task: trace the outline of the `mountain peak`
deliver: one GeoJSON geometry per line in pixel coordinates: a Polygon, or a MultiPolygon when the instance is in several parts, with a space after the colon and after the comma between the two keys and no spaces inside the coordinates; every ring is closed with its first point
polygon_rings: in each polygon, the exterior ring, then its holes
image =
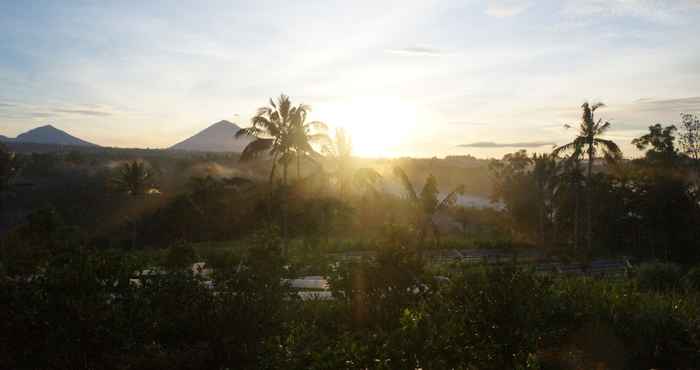
{"type": "Polygon", "coordinates": [[[231,125],[238,127],[237,125],[227,120],[221,120],[211,125],[210,127],[219,126],[233,126],[231,125]]]}
{"type": "Polygon", "coordinates": [[[242,152],[245,147],[251,140],[250,138],[235,138],[236,133],[240,130],[239,126],[227,120],[221,120],[209,126],[195,135],[172,146],[170,149],[192,151],[230,152],[242,152]]]}
{"type": "Polygon", "coordinates": [[[98,146],[96,145],[73,136],[57,128],[50,124],[46,124],[27,131],[19,135],[14,139],[6,138],[3,140],[21,143],[30,143],[47,144],[60,145],[83,146],[98,146]]]}

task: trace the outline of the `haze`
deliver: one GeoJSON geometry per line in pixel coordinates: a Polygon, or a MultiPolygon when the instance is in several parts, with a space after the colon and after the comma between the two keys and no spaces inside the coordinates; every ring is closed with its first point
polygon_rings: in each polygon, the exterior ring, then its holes
{"type": "Polygon", "coordinates": [[[0,134],[11,136],[48,122],[99,145],[134,147],[167,147],[224,118],[245,126],[256,108],[283,92],[314,108],[312,117],[352,132],[356,154],[363,156],[433,156],[471,154],[480,157],[498,156],[522,147],[546,152],[572,135],[561,126],[578,121],[582,101],[604,101],[608,106],[599,116],[614,123],[609,137],[620,143],[626,155],[636,155],[629,142],[653,123],[676,124],[681,112],[700,113],[700,50],[697,46],[697,28],[700,17],[700,1],[524,1],[358,1],[250,2],[224,1],[204,7],[194,2],[2,2],[0,8],[0,134]]]}

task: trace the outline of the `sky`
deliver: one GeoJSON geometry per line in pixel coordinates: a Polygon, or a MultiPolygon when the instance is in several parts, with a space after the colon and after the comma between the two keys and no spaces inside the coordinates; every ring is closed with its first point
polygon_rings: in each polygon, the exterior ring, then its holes
{"type": "Polygon", "coordinates": [[[498,157],[521,148],[545,152],[575,135],[563,125],[578,123],[583,101],[607,103],[597,116],[613,124],[608,136],[619,143],[628,156],[639,155],[629,143],[650,125],[678,123],[681,112],[700,114],[700,0],[451,1],[331,0],[265,1],[22,1],[0,0],[0,134],[12,137],[36,126],[51,124],[81,138],[105,146],[162,148],[169,146],[224,118],[245,127],[257,108],[282,92],[314,108],[310,118],[326,122],[332,128],[343,127],[352,134],[356,155],[376,157],[403,156],[426,157],[469,154],[479,157],[498,157]]]}

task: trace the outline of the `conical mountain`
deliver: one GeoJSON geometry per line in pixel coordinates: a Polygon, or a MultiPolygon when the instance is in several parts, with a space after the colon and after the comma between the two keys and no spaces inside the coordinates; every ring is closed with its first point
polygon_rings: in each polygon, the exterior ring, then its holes
{"type": "Polygon", "coordinates": [[[19,135],[15,139],[4,137],[0,140],[18,143],[29,143],[48,144],[59,145],[82,146],[97,146],[97,145],[75,137],[65,132],[50,125],[44,125],[46,126],[37,127],[19,135]]]}
{"type": "Polygon", "coordinates": [[[229,152],[242,152],[246,145],[251,142],[251,138],[245,137],[235,138],[235,135],[241,128],[235,124],[225,120],[222,120],[201,131],[193,136],[170,147],[170,149],[192,151],[229,152]]]}

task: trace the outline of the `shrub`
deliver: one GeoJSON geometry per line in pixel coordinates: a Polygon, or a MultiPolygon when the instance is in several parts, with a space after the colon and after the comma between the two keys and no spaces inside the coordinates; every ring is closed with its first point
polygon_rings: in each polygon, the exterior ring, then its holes
{"type": "Polygon", "coordinates": [[[166,256],[165,265],[168,269],[177,270],[185,269],[195,262],[196,254],[194,250],[191,245],[183,243],[178,243],[171,247],[170,248],[166,256]]]}
{"type": "Polygon", "coordinates": [[[682,274],[680,269],[677,265],[669,263],[650,263],[639,266],[636,279],[638,287],[641,291],[645,291],[664,292],[677,290],[680,286],[682,274]]]}
{"type": "Polygon", "coordinates": [[[692,268],[688,271],[684,277],[682,282],[685,289],[691,291],[700,291],[700,265],[692,268]]]}

